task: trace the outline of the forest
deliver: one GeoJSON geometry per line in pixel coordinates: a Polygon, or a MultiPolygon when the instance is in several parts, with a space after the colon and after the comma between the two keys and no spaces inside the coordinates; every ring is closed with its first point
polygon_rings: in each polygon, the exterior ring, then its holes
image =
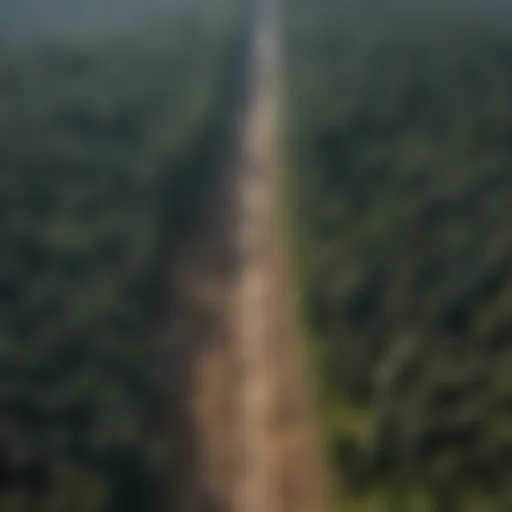
{"type": "MultiPolygon", "coordinates": [[[[175,250],[193,230],[219,158],[230,115],[245,48],[246,24],[243,6],[230,0],[221,0],[213,6],[199,0],[146,30],[126,24],[94,31],[94,38],[75,28],[72,17],[61,17],[66,31],[34,32],[32,22],[38,18],[37,2],[2,3],[0,23],[12,30],[0,42],[0,327],[0,510],[7,512],[159,511],[168,509],[166,476],[172,463],[173,443],[162,432],[162,409],[168,398],[155,364],[152,337],[168,291],[164,287],[175,250]]],[[[100,2],[90,2],[87,19],[92,21],[101,10],[100,2]]],[[[128,9],[130,16],[151,10],[139,1],[139,11],[128,9]]]]}
{"type": "Polygon", "coordinates": [[[506,2],[429,2],[322,0],[287,0],[284,11],[286,71],[286,128],[290,198],[296,216],[294,233],[303,313],[317,367],[328,456],[337,474],[332,482],[345,511],[381,511],[500,512],[512,509],[512,232],[509,225],[512,218],[512,41],[510,4],[506,2]]]}
{"type": "MultiPolygon", "coordinates": [[[[284,199],[293,219],[293,255],[303,327],[319,388],[319,408],[335,498],[344,512],[504,512],[512,510],[512,157],[512,3],[506,0],[282,0],[284,146],[287,187],[284,199]]],[[[173,291],[168,275],[175,255],[196,229],[226,153],[227,132],[233,128],[250,33],[249,1],[122,0],[61,0],[13,0],[0,6],[0,512],[159,512],[167,509],[175,443],[163,429],[170,394],[155,358],[154,337],[163,310],[172,309],[173,291]]]]}

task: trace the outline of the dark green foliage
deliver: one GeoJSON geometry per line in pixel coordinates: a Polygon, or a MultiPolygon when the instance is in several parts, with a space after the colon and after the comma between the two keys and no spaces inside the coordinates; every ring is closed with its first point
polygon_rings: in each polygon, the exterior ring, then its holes
{"type": "Polygon", "coordinates": [[[357,501],[367,504],[367,510],[508,510],[512,480],[512,342],[511,338],[512,284],[512,151],[512,37],[505,31],[503,16],[474,17],[471,9],[452,9],[454,2],[428,4],[429,17],[419,17],[420,3],[320,2],[300,1],[289,4],[286,18],[290,136],[300,233],[305,313],[318,339],[334,457],[350,495],[362,491],[357,501]]]}
{"type": "Polygon", "coordinates": [[[210,9],[204,6],[145,36],[106,37],[81,43],[69,41],[22,47],[11,46],[0,58],[0,510],[5,511],[159,511],[172,450],[159,429],[166,397],[152,354],[152,334],[160,315],[167,274],[176,247],[195,224],[215,168],[232,101],[232,81],[239,71],[243,37],[242,10],[227,0],[210,9]]]}

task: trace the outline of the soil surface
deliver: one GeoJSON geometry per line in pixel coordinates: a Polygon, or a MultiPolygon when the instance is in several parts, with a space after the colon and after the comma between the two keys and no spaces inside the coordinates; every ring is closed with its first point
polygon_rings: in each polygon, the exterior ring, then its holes
{"type": "Polygon", "coordinates": [[[290,291],[286,240],[280,208],[281,182],[278,145],[279,53],[276,6],[273,0],[264,0],[255,23],[245,103],[240,111],[230,159],[212,194],[208,217],[180,254],[172,278],[176,297],[168,327],[164,326],[161,341],[161,355],[169,380],[173,400],[169,422],[178,471],[171,478],[171,512],[323,512],[325,508],[321,467],[317,446],[309,389],[290,291]]]}

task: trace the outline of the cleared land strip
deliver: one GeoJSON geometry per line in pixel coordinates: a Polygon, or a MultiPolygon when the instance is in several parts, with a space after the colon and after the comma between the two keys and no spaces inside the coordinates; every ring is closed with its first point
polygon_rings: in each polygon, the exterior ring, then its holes
{"type": "Polygon", "coordinates": [[[178,471],[172,478],[178,484],[173,492],[171,509],[180,512],[323,512],[324,508],[322,488],[323,482],[315,439],[307,386],[303,370],[288,282],[288,268],[279,211],[280,192],[278,138],[279,52],[275,3],[267,0],[261,3],[260,15],[255,27],[246,105],[240,113],[240,124],[233,151],[234,158],[214,192],[210,219],[187,247],[175,272],[174,285],[177,290],[177,302],[168,328],[162,336],[170,380],[176,399],[169,422],[172,436],[179,436],[178,471]]]}

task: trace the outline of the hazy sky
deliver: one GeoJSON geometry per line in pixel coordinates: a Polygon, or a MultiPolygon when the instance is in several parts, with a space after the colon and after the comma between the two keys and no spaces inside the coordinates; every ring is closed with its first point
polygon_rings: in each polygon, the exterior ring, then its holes
{"type": "MultiPolygon", "coordinates": [[[[42,34],[80,34],[127,26],[152,19],[165,19],[166,15],[207,0],[0,0],[0,35],[38,36],[42,34]]],[[[399,12],[419,18],[455,17],[462,19],[469,18],[477,22],[486,20],[507,21],[512,20],[512,0],[317,0],[316,5],[320,6],[324,3],[336,3],[339,7],[340,16],[353,12],[354,8],[364,13],[361,19],[368,17],[382,18],[386,12],[392,16],[399,12]]],[[[294,0],[286,0],[292,5],[294,0]]],[[[239,0],[243,1],[258,1],[256,0],[239,0]]]]}
{"type": "Polygon", "coordinates": [[[0,0],[0,33],[7,36],[11,35],[38,36],[45,33],[54,34],[64,33],[69,34],[100,30],[117,26],[124,26],[152,19],[158,19],[177,10],[191,5],[195,1],[185,0],[0,0]]]}

